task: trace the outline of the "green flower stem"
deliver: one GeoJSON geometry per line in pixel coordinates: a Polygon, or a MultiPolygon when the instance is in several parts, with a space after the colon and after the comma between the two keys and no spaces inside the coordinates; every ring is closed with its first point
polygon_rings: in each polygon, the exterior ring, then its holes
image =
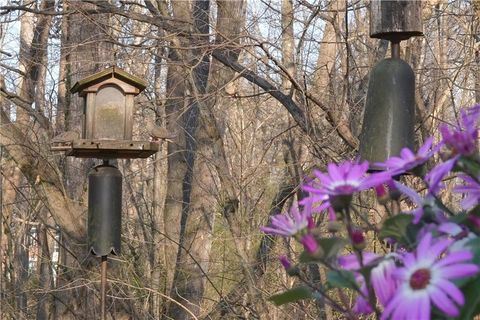
{"type": "Polygon", "coordinates": [[[352,206],[350,209],[353,210],[356,215],[368,226],[368,230],[378,231],[377,226],[373,224],[368,221],[368,217],[366,217],[359,212],[356,208],[352,206]]]}
{"type": "Polygon", "coordinates": [[[299,280],[316,292],[317,292],[324,298],[326,303],[328,303],[331,307],[340,312],[344,314],[348,314],[352,319],[356,317],[355,316],[354,313],[348,308],[344,308],[339,304],[324,291],[323,288],[320,288],[314,285],[304,277],[300,274],[297,275],[297,276],[299,280]]]}
{"type": "MultiPolygon", "coordinates": [[[[362,251],[356,248],[352,241],[353,229],[353,225],[350,212],[350,205],[344,209],[344,214],[347,232],[354,252],[359,262],[361,268],[364,268],[364,263],[363,258],[362,251]]],[[[369,277],[365,277],[365,283],[367,287],[368,296],[367,298],[371,307],[375,310],[375,312],[377,319],[380,317],[380,312],[376,306],[376,299],[372,285],[371,285],[369,277]]],[[[358,293],[362,294],[361,292],[358,293]]]]}

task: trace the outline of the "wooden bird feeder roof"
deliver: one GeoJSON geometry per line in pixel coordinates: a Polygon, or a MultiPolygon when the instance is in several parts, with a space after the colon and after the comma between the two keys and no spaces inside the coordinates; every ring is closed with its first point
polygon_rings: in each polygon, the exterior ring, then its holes
{"type": "Polygon", "coordinates": [[[137,94],[144,90],[147,85],[146,81],[128,73],[122,69],[118,67],[114,66],[115,67],[108,68],[76,82],[70,90],[71,93],[79,93],[80,95],[84,94],[84,90],[94,86],[102,83],[110,79],[117,79],[124,83],[129,85],[136,89],[134,93],[137,94]]]}

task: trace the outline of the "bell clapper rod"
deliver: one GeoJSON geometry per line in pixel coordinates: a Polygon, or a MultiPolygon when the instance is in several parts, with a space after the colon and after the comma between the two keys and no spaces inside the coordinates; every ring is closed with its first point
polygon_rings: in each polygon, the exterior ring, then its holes
{"type": "Polygon", "coordinates": [[[391,57],[395,59],[400,59],[400,42],[398,41],[391,41],[391,57]]]}
{"type": "Polygon", "coordinates": [[[106,255],[101,257],[101,289],[100,287],[101,295],[101,320],[106,320],[106,295],[107,275],[107,257],[106,255]]]}

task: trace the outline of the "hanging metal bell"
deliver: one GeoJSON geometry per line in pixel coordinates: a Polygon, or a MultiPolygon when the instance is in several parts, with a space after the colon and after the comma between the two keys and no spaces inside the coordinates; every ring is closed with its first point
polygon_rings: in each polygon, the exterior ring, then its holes
{"type": "Polygon", "coordinates": [[[92,170],[89,175],[88,204],[88,244],[91,253],[98,257],[106,256],[111,253],[117,255],[120,253],[121,241],[121,221],[122,187],[122,174],[117,168],[109,165],[99,165],[92,170]]]}
{"type": "Polygon", "coordinates": [[[382,162],[392,156],[399,155],[402,148],[407,147],[413,149],[414,145],[415,95],[415,79],[413,71],[406,62],[398,58],[390,58],[381,61],[375,65],[371,72],[366,100],[364,117],[360,141],[360,155],[361,159],[370,161],[370,170],[380,170],[373,163],[382,162]]]}

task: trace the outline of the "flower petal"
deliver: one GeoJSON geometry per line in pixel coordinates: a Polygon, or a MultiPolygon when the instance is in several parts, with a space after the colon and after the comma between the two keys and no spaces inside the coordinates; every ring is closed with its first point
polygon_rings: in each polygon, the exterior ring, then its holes
{"type": "Polygon", "coordinates": [[[438,290],[437,288],[432,288],[430,293],[430,296],[434,304],[442,311],[449,316],[453,317],[458,316],[459,312],[458,309],[442,290],[438,290]]]}
{"type": "Polygon", "coordinates": [[[440,256],[448,247],[453,241],[450,239],[442,239],[438,241],[433,245],[429,247],[427,251],[422,254],[417,251],[417,256],[418,258],[420,254],[420,259],[427,259],[432,262],[440,256]]]}
{"type": "Polygon", "coordinates": [[[451,222],[447,222],[440,224],[438,227],[438,231],[440,231],[447,234],[452,236],[456,236],[462,232],[463,230],[458,224],[451,222]]]}
{"type": "Polygon", "coordinates": [[[432,237],[431,233],[426,233],[421,240],[417,247],[416,254],[417,259],[421,259],[422,258],[429,252],[430,248],[431,241],[432,237]]]}
{"type": "Polygon", "coordinates": [[[419,313],[417,319],[422,320],[429,320],[430,318],[431,307],[429,299],[427,296],[423,296],[418,299],[419,309],[419,313]]]}
{"type": "Polygon", "coordinates": [[[340,171],[338,166],[336,164],[332,163],[330,163],[327,168],[329,176],[333,179],[331,180],[343,180],[345,179],[345,175],[340,171]]]}
{"type": "Polygon", "coordinates": [[[389,302],[381,316],[381,320],[385,320],[389,319],[392,312],[396,310],[398,308],[402,308],[402,304],[404,303],[403,299],[403,295],[402,292],[397,292],[397,293],[390,302],[389,302]]]}
{"type": "Polygon", "coordinates": [[[454,279],[458,278],[467,277],[471,276],[479,272],[480,270],[479,266],[472,264],[454,264],[456,265],[452,265],[440,268],[438,271],[442,273],[441,274],[442,278],[454,279]]]}
{"type": "Polygon", "coordinates": [[[449,297],[451,297],[455,302],[461,306],[465,303],[464,295],[463,294],[455,285],[448,281],[444,280],[439,280],[435,285],[441,290],[447,293],[449,297]]]}
{"type": "Polygon", "coordinates": [[[465,261],[469,261],[473,258],[473,254],[470,251],[466,250],[461,250],[463,251],[459,251],[453,252],[448,255],[439,261],[434,265],[437,267],[441,267],[456,263],[462,262],[465,261]]]}
{"type": "Polygon", "coordinates": [[[394,184],[397,189],[401,192],[406,195],[418,205],[421,205],[423,201],[422,202],[422,197],[414,190],[396,181],[394,181],[394,184]]]}

